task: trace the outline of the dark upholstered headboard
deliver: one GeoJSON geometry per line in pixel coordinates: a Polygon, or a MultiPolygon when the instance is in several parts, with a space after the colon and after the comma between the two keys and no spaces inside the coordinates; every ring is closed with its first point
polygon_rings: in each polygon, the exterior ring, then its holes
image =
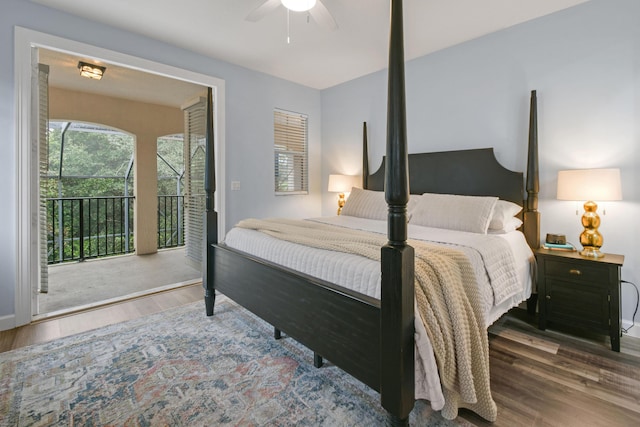
{"type": "MultiPolygon", "coordinates": [[[[522,230],[530,247],[535,249],[540,246],[540,214],[537,210],[539,186],[538,171],[537,97],[536,90],[531,90],[529,134],[527,149],[527,165],[526,176],[522,173],[509,170],[499,164],[491,148],[412,154],[408,154],[409,193],[413,194],[432,193],[485,196],[496,196],[523,206],[523,211],[520,215],[524,222],[522,230]]],[[[373,175],[369,172],[367,127],[365,122],[363,126],[363,188],[378,191],[384,191],[386,157],[379,168],[373,175]]]]}
{"type": "MultiPolygon", "coordinates": [[[[523,206],[524,200],[524,173],[509,170],[500,165],[496,159],[492,148],[476,149],[428,153],[409,154],[409,186],[411,194],[433,193],[484,196],[497,196],[502,199],[511,201],[523,206]]],[[[384,182],[385,158],[383,158],[380,168],[366,179],[367,189],[379,191],[384,191],[384,182]]]]}

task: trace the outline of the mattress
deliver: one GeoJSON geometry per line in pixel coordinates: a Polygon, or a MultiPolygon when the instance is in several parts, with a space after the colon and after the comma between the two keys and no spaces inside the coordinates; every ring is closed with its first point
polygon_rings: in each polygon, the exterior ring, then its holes
{"type": "MultiPolygon", "coordinates": [[[[532,290],[532,274],[535,270],[535,259],[522,234],[518,231],[496,235],[487,235],[427,227],[408,224],[408,238],[447,246],[465,253],[474,268],[478,286],[481,293],[485,326],[489,326],[503,314],[529,297],[532,290]],[[497,254],[509,258],[509,280],[507,292],[500,292],[500,298],[496,300],[491,281],[491,260],[495,260],[497,254]],[[494,253],[496,246],[510,253],[502,254],[494,253]],[[496,245],[495,239],[501,239],[501,245],[496,245]],[[489,246],[488,241],[495,242],[489,246]]],[[[381,285],[380,262],[356,255],[313,248],[280,240],[257,231],[241,228],[234,228],[226,235],[225,244],[230,247],[364,294],[379,299],[381,285]]],[[[440,410],[445,405],[435,359],[425,328],[416,309],[416,398],[429,400],[433,409],[440,410]]],[[[381,234],[386,234],[386,221],[347,216],[332,216],[308,220],[381,234]]]]}

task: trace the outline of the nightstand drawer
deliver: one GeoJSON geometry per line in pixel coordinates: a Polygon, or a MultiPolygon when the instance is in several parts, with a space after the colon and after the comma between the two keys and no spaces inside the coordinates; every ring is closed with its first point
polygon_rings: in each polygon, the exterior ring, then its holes
{"type": "Polygon", "coordinates": [[[552,277],[564,280],[585,282],[598,283],[609,283],[609,269],[607,266],[597,265],[592,266],[585,263],[569,262],[565,262],[552,259],[547,259],[545,263],[545,276],[552,277]]]}

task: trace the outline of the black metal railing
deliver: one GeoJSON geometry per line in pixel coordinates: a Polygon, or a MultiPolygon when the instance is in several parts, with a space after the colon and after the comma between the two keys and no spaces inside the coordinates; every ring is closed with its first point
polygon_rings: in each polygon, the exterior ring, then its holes
{"type": "Polygon", "coordinates": [[[170,195],[158,195],[158,249],[165,248],[175,247],[184,245],[184,196],[170,195]]]}
{"type": "MultiPolygon", "coordinates": [[[[113,197],[46,198],[47,255],[49,264],[83,260],[93,258],[131,253],[135,251],[134,242],[134,196],[113,197]]],[[[158,249],[184,246],[184,196],[162,195],[158,197],[158,249]]]]}
{"type": "Polygon", "coordinates": [[[134,251],[133,234],[133,228],[134,196],[127,197],[94,197],[72,198],[46,198],[47,222],[47,249],[48,263],[52,264],[76,260],[129,253],[134,251]]]}

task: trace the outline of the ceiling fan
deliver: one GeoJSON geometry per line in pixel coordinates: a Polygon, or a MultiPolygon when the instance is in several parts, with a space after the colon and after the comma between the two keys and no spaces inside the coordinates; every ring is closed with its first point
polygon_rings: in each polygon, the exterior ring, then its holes
{"type": "Polygon", "coordinates": [[[297,12],[306,12],[321,26],[331,30],[336,30],[338,26],[335,20],[321,0],[266,0],[250,12],[245,19],[252,22],[256,22],[268,14],[273,12],[281,6],[284,6],[288,11],[297,12]]]}

